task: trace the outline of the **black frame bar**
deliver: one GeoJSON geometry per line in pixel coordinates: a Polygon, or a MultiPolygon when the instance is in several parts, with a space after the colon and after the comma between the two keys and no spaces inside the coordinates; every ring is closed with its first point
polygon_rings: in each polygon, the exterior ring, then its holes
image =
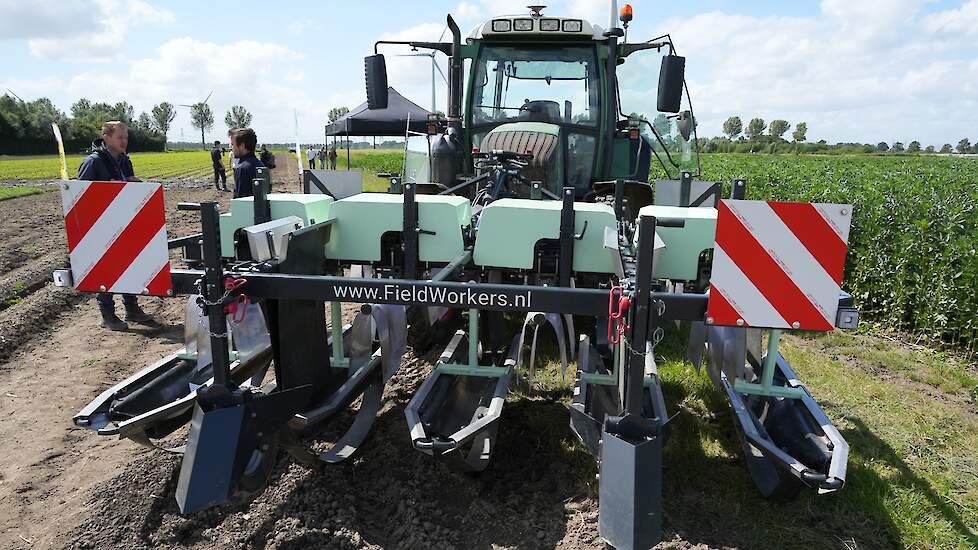
{"type": "MultiPolygon", "coordinates": [[[[507,284],[444,282],[398,279],[372,279],[331,276],[243,272],[227,271],[224,276],[247,279],[247,283],[235,293],[243,293],[253,298],[288,299],[301,299],[363,303],[441,306],[465,309],[473,308],[482,310],[522,312],[537,311],[603,317],[608,315],[609,290],[577,288],[530,286],[507,284]],[[496,299],[490,303],[480,296],[496,295],[496,299]],[[445,298],[439,299],[444,290],[445,298]]],[[[707,296],[699,294],[681,294],[652,292],[649,298],[664,302],[667,307],[661,319],[699,321],[705,318],[707,296]]],[[[197,292],[196,281],[205,275],[201,270],[174,269],[171,273],[175,295],[189,295],[197,292]]]]}

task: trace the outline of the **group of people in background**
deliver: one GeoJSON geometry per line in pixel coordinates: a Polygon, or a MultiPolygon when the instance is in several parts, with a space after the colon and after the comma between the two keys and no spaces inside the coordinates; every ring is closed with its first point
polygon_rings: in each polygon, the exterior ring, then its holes
{"type": "Polygon", "coordinates": [[[337,161],[337,154],[335,145],[328,149],[322,145],[318,151],[311,146],[307,148],[306,155],[309,169],[316,169],[316,160],[318,157],[320,169],[326,169],[326,160],[329,160],[330,169],[335,170],[337,161]]]}

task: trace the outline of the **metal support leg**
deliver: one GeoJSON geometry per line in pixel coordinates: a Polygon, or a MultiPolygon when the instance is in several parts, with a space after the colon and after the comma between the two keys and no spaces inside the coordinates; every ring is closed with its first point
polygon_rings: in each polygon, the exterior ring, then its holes
{"type": "Polygon", "coordinates": [[[330,302],[330,319],[332,340],[331,338],[332,355],[331,366],[337,368],[349,368],[350,360],[345,357],[343,339],[343,334],[342,311],[340,302],[330,302]]]}
{"type": "Polygon", "coordinates": [[[223,294],[223,274],[221,257],[218,202],[206,202],[199,205],[201,215],[203,250],[205,273],[202,289],[203,298],[206,302],[206,311],[209,326],[212,361],[214,372],[214,384],[202,392],[202,402],[208,402],[206,395],[213,394],[214,398],[220,393],[227,393],[230,389],[230,371],[227,323],[223,304],[218,302],[223,294]]]}
{"type": "Polygon", "coordinates": [[[610,544],[619,549],[648,549],[658,543],[661,535],[661,462],[664,419],[643,417],[646,342],[659,316],[657,307],[651,308],[652,259],[656,217],[642,217],[640,224],[640,239],[636,261],[635,288],[628,338],[619,345],[624,355],[622,378],[624,384],[622,413],[618,416],[606,416],[602,431],[599,524],[599,534],[610,544]]]}
{"type": "Polygon", "coordinates": [[[269,169],[264,167],[259,167],[257,170],[257,176],[253,181],[253,202],[254,224],[258,224],[265,223],[271,220],[270,204],[266,195],[270,192],[271,186],[271,182],[269,169]]]}
{"type": "Polygon", "coordinates": [[[509,375],[512,369],[511,367],[483,366],[479,364],[478,354],[479,336],[479,323],[478,318],[479,310],[470,308],[469,313],[468,356],[467,364],[456,364],[439,362],[436,367],[438,371],[445,374],[490,377],[498,378],[509,375]]]}
{"type": "Polygon", "coordinates": [[[777,363],[779,342],[782,332],[779,328],[770,330],[766,356],[764,361],[760,384],[747,382],[739,379],[735,381],[734,388],[739,393],[773,397],[780,397],[800,399],[807,395],[803,388],[787,386],[774,386],[774,376],[777,363]]]}
{"type": "Polygon", "coordinates": [[[474,367],[478,365],[478,345],[479,341],[478,318],[478,309],[469,309],[469,326],[468,349],[468,357],[469,365],[474,367]]]}
{"type": "Polygon", "coordinates": [[[405,279],[415,279],[417,275],[417,268],[419,247],[418,238],[418,207],[415,196],[416,191],[414,183],[404,183],[403,188],[403,216],[402,239],[404,256],[403,263],[404,272],[401,276],[405,279]]]}
{"type": "Polygon", "coordinates": [[[565,187],[562,192],[562,206],[560,220],[559,236],[558,285],[564,287],[570,287],[571,274],[573,267],[573,252],[575,225],[574,196],[574,187],[565,187]]]}

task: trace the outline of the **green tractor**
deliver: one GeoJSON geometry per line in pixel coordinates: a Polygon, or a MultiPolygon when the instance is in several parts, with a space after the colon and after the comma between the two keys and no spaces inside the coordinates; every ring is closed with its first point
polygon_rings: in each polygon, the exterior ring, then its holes
{"type": "MultiPolygon", "coordinates": [[[[452,42],[394,42],[450,56],[448,118],[429,120],[430,148],[422,155],[426,170],[406,170],[387,193],[314,192],[271,195],[267,170],[255,180],[255,197],[234,199],[223,215],[215,202],[180,206],[201,213],[202,233],[169,241],[169,248],[183,248],[186,267],[172,270],[163,244],[154,265],[149,244],[128,268],[92,272],[84,224],[72,222],[89,197],[135,197],[163,192],[152,183],[63,182],[72,268],[55,274],[61,284],[88,291],[187,296],[187,346],[108,389],[74,417],[75,424],[154,447],[190,422],[182,465],[175,496],[182,512],[190,513],[239,497],[250,497],[266,486],[280,449],[305,465],[339,464],[359,454],[406,347],[444,351],[405,409],[412,447],[463,473],[485,470],[494,454],[504,401],[517,374],[532,376],[540,334],[552,333],[562,368],[577,363],[569,426],[600,464],[600,536],[617,548],[650,548],[661,538],[662,451],[671,423],[654,358],[667,322],[689,322],[689,361],[699,366],[705,356],[708,375],[728,402],[752,479],[765,497],[788,497],[807,486],[821,493],[839,490],[845,481],[848,445],[777,350],[782,331],[854,328],[858,317],[841,285],[851,211],[848,205],[747,201],[745,180],[734,180],[728,200],[720,183],[699,181],[695,129],[680,58],[669,36],[631,43],[624,39],[632,12],[611,2],[608,29],[577,18],[554,17],[534,5],[526,15],[493,17],[465,38],[449,15],[452,42]],[[634,60],[642,72],[651,61],[660,68],[655,116],[623,114],[618,83],[634,60]],[[360,406],[343,436],[325,452],[317,440],[355,402],[360,406]],[[343,324],[342,302],[363,304],[351,324],[343,324]],[[137,277],[142,264],[153,266],[146,285],[137,277]]],[[[388,86],[380,41],[365,62],[368,105],[385,108],[388,86]]],[[[107,236],[114,222],[123,236],[136,213],[112,207],[94,227],[107,236]]]]}

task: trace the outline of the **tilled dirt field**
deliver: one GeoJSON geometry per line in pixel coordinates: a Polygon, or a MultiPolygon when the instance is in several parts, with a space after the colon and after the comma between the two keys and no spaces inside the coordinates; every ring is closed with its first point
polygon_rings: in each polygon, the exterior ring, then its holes
{"type": "MultiPolygon", "coordinates": [[[[71,416],[106,387],[182,345],[183,300],[150,298],[140,301],[160,324],[115,334],[101,328],[93,297],[52,287],[50,271],[67,263],[59,194],[56,190],[0,203],[0,302],[0,339],[0,548],[472,548],[603,548],[598,536],[593,460],[574,443],[570,429],[551,430],[567,424],[566,408],[547,396],[521,399],[506,406],[496,456],[488,471],[478,476],[457,475],[411,448],[403,409],[436,357],[407,357],[385,392],[385,404],[362,457],[347,465],[312,471],[281,457],[269,488],[251,503],[228,505],[193,516],[180,516],[173,497],[180,462],[173,455],[145,450],[130,442],[98,437],[71,424],[71,416]]],[[[225,206],[229,196],[201,183],[175,182],[166,189],[170,237],[198,231],[196,214],[175,211],[176,202],[219,199],[225,206]]],[[[276,190],[296,190],[296,176],[291,162],[275,173],[276,190]]],[[[662,548],[708,548],[686,542],[677,537],[662,548]]],[[[353,418],[349,413],[323,441],[324,446],[353,418]]]]}

